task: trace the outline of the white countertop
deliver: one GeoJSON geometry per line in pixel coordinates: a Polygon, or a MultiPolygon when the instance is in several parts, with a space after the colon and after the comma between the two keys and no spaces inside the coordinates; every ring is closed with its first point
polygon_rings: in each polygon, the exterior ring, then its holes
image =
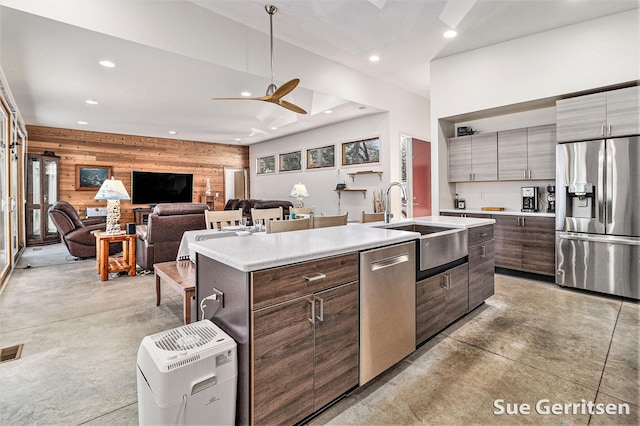
{"type": "Polygon", "coordinates": [[[198,253],[221,262],[234,268],[246,272],[280,266],[373,248],[414,240],[419,237],[419,233],[393,230],[379,229],[354,224],[350,225],[270,234],[254,234],[242,237],[233,237],[194,242],[190,247],[198,253]]]}
{"type": "Polygon", "coordinates": [[[471,209],[466,209],[462,210],[458,209],[441,209],[440,212],[453,213],[468,213],[477,214],[500,215],[508,215],[527,216],[550,217],[555,217],[555,213],[535,212],[522,212],[514,210],[496,211],[487,211],[471,209]]]}
{"type": "Polygon", "coordinates": [[[419,239],[420,233],[412,232],[377,228],[381,226],[392,226],[396,224],[408,224],[417,223],[464,228],[496,223],[493,219],[464,218],[441,216],[431,216],[395,221],[387,225],[382,222],[360,224],[269,234],[256,234],[193,242],[189,244],[189,249],[239,270],[247,272],[285,265],[384,246],[419,239]]]}

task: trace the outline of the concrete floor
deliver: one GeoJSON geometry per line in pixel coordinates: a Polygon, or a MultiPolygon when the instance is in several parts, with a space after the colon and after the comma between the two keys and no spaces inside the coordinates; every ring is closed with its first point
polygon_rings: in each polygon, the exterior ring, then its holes
{"type": "MultiPolygon", "coordinates": [[[[640,344],[640,306],[635,302],[558,288],[551,284],[497,275],[495,295],[479,308],[441,333],[406,359],[363,387],[358,389],[310,422],[315,425],[328,424],[621,424],[637,425],[640,408],[638,352],[640,344]],[[629,415],[584,414],[536,415],[535,403],[546,398],[552,403],[628,403],[631,411],[629,415]],[[524,404],[531,405],[531,414],[495,415],[494,400],[503,399],[506,408],[524,404]]],[[[83,424],[100,425],[137,424],[136,359],[139,343],[144,336],[182,325],[182,300],[179,294],[163,286],[162,306],[155,307],[155,282],[152,275],[132,277],[121,276],[102,283],[95,271],[95,260],[67,261],[63,258],[55,265],[15,270],[0,295],[0,348],[24,343],[22,359],[0,363],[0,425],[46,424],[83,424]]]]}

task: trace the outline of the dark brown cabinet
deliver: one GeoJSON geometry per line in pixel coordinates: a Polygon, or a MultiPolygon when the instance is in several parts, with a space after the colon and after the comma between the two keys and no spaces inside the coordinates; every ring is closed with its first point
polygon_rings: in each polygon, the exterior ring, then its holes
{"type": "Polygon", "coordinates": [[[29,154],[27,161],[27,187],[26,220],[27,245],[32,246],[56,243],[60,241],[60,237],[56,227],[48,216],[48,209],[58,200],[59,188],[59,157],[33,154],[29,154]]]}
{"type": "Polygon", "coordinates": [[[420,281],[416,283],[416,344],[420,344],[433,336],[449,324],[468,312],[468,299],[469,265],[465,263],[439,274],[420,281]]]}
{"type": "Polygon", "coordinates": [[[494,229],[493,224],[469,229],[469,297],[469,312],[484,302],[488,298],[494,294],[494,280],[495,270],[494,255],[495,251],[494,238],[494,229]]]}
{"type": "Polygon", "coordinates": [[[545,217],[506,215],[494,215],[495,222],[495,266],[498,267],[533,273],[544,275],[555,276],[555,219],[551,217],[545,217]]]}
{"type": "Polygon", "coordinates": [[[251,410],[252,424],[292,424],[301,420],[358,385],[359,341],[359,283],[357,279],[357,254],[314,261],[254,273],[252,279],[253,296],[251,318],[253,332],[251,410]],[[337,282],[345,279],[354,281],[343,283],[337,282]],[[287,278],[285,283],[277,277],[287,278]]]}

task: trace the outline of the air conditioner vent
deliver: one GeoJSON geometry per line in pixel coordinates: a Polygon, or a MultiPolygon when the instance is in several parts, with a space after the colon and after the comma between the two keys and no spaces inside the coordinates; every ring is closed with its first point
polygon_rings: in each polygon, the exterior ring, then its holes
{"type": "Polygon", "coordinates": [[[150,337],[157,348],[168,351],[182,351],[199,347],[204,345],[214,340],[218,335],[215,329],[202,322],[198,322],[180,327],[167,331],[159,333],[150,337]]]}

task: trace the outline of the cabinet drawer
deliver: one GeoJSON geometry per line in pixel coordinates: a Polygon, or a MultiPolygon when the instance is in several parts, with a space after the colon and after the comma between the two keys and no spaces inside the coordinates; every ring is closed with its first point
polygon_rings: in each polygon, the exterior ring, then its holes
{"type": "Polygon", "coordinates": [[[494,239],[494,225],[483,225],[485,226],[473,227],[468,229],[468,245],[471,246],[479,244],[484,242],[489,241],[494,239]]]}
{"type": "Polygon", "coordinates": [[[358,280],[358,253],[349,254],[326,258],[258,271],[251,273],[251,309],[256,309],[335,286],[341,284],[358,280]]]}

